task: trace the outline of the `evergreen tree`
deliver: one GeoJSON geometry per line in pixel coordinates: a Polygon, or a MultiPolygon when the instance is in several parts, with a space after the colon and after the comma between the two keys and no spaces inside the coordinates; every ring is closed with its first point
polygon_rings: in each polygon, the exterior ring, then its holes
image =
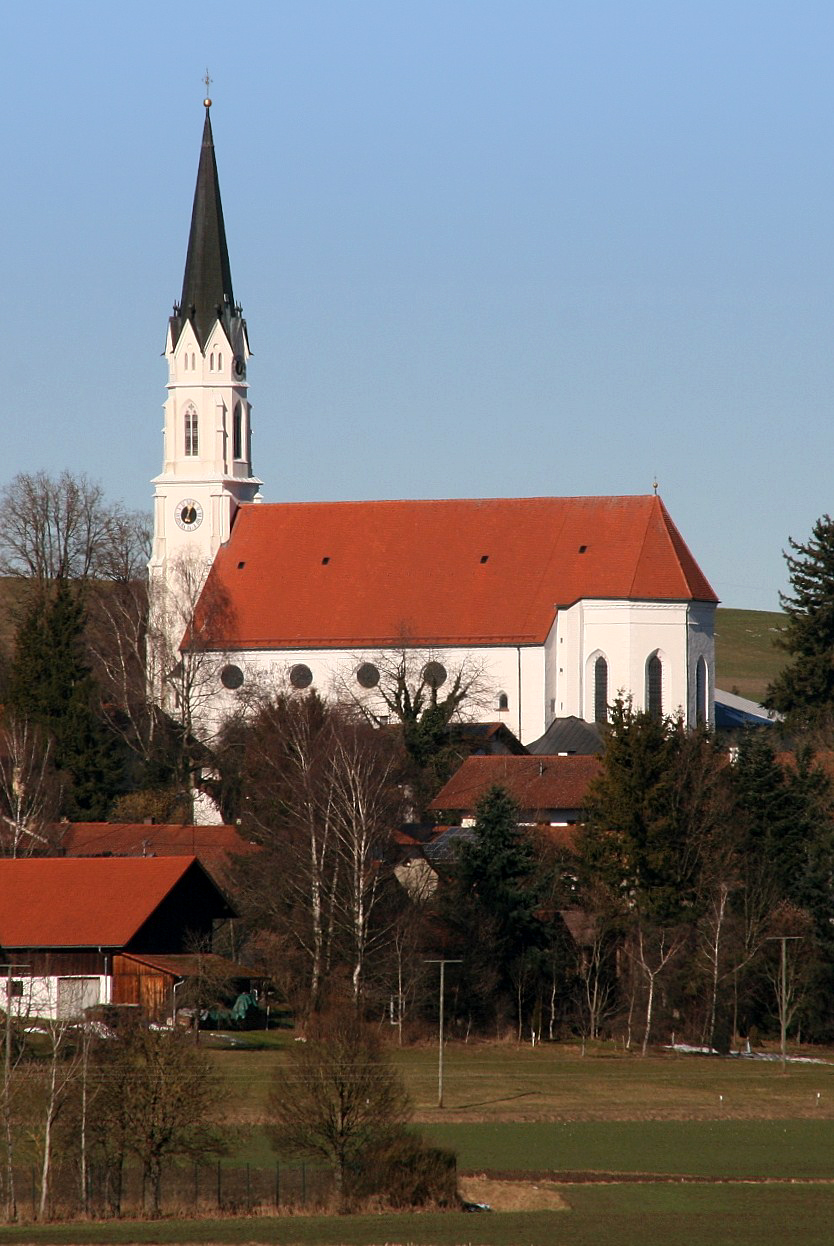
{"type": "Polygon", "coordinates": [[[63,811],[70,818],[103,819],[115,794],[122,785],[123,765],[115,739],[96,713],[96,688],[84,656],[83,640],[85,616],[82,602],[66,580],[59,580],[54,589],[40,591],[18,628],[15,656],[10,673],[7,702],[17,717],[40,727],[54,741],[54,766],[70,776],[72,783],[63,811]]]}
{"type": "Polygon", "coordinates": [[[699,793],[687,790],[686,775],[678,763],[691,747],[690,739],[680,726],[644,711],[635,711],[629,701],[617,700],[613,706],[601,773],[592,785],[588,796],[587,823],[579,844],[583,877],[602,882],[625,908],[661,924],[678,921],[683,910],[692,905],[697,875],[697,853],[692,842],[693,824],[699,821],[691,808],[699,793]]]}
{"type": "Polygon", "coordinates": [[[787,624],[779,643],[791,659],[769,688],[766,704],[797,721],[805,723],[828,723],[834,710],[834,520],[824,514],[814,525],[810,539],[803,544],[789,538],[790,549],[785,555],[793,594],[780,594],[780,601],[787,618],[787,624]]]}
{"type": "Polygon", "coordinates": [[[457,870],[460,890],[488,914],[494,926],[496,950],[503,964],[527,950],[543,944],[543,928],[537,912],[543,881],[538,874],[538,865],[529,836],[518,828],[519,808],[507,791],[496,785],[489,789],[476,805],[475,840],[461,849],[457,870]]]}

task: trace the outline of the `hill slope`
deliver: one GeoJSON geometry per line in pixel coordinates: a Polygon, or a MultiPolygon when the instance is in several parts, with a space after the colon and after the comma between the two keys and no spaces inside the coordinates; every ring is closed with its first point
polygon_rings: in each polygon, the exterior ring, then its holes
{"type": "Polygon", "coordinates": [[[769,684],[785,663],[787,656],[775,643],[785,624],[785,616],[778,612],[749,611],[719,607],[716,613],[715,632],[716,664],[716,687],[760,702],[769,684]]]}

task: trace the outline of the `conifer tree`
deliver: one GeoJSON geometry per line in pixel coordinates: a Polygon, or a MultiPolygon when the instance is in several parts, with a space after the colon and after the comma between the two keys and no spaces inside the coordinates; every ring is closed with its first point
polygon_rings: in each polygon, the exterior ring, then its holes
{"type": "Polygon", "coordinates": [[[834,521],[826,514],[816,521],[808,542],[801,543],[789,538],[789,550],[785,554],[792,594],[780,594],[780,601],[787,618],[787,624],[779,643],[791,659],[769,688],[766,704],[801,723],[829,723],[834,712],[834,521]]]}
{"type": "Polygon", "coordinates": [[[10,674],[7,701],[17,718],[40,727],[53,742],[55,767],[71,776],[72,783],[63,812],[74,818],[102,819],[121,784],[121,762],[115,740],[95,711],[96,689],[82,649],[85,617],[82,601],[64,578],[51,589],[44,588],[38,594],[18,629],[15,656],[10,674]]]}

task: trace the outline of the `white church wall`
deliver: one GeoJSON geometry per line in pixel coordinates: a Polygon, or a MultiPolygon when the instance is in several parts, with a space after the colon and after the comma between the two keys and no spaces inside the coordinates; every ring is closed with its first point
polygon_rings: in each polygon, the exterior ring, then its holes
{"type": "MultiPolygon", "coordinates": [[[[365,662],[381,667],[398,657],[397,650],[371,650],[301,649],[281,652],[250,650],[216,656],[213,680],[216,692],[201,714],[203,730],[214,733],[223,719],[258,692],[292,691],[291,673],[294,667],[306,667],[312,677],[307,686],[326,698],[353,700],[368,707],[371,712],[384,718],[388,710],[378,692],[363,689],[356,680],[357,669],[365,662]],[[223,687],[223,671],[235,666],[244,677],[238,690],[223,687]]],[[[469,671],[478,673],[473,694],[462,706],[461,717],[474,722],[501,721],[525,743],[538,738],[545,729],[544,679],[545,659],[543,646],[510,646],[415,651],[417,666],[427,660],[441,662],[449,674],[449,681],[464,664],[469,671]],[[498,696],[503,692],[507,697],[507,710],[498,710],[498,696]]]]}

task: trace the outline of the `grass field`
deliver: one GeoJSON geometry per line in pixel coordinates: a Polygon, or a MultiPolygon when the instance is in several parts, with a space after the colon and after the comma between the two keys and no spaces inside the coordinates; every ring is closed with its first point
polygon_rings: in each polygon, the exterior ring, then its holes
{"type": "MultiPolygon", "coordinates": [[[[792,1065],[786,1077],[775,1063],[660,1053],[645,1060],[606,1043],[583,1057],[575,1045],[471,1044],[450,1044],[445,1052],[444,1110],[437,1110],[437,1053],[433,1045],[394,1051],[394,1060],[404,1076],[419,1123],[465,1123],[549,1121],[672,1120],[834,1118],[834,1053],[830,1063],[792,1065]]],[[[233,1118],[237,1124],[252,1125],[265,1120],[266,1099],[276,1066],[285,1058],[283,1047],[265,1051],[221,1050],[212,1055],[232,1092],[233,1118]]]]}
{"type": "MultiPolygon", "coordinates": [[[[602,1045],[583,1057],[575,1047],[520,1047],[508,1044],[450,1045],[446,1062],[446,1111],[436,1109],[436,1052],[431,1046],[394,1053],[416,1102],[419,1126],[432,1141],[456,1147],[461,1171],[492,1171],[533,1182],[550,1172],[567,1205],[565,1210],[334,1217],[302,1216],[0,1227],[2,1243],[213,1243],[282,1243],[286,1246],[369,1246],[376,1243],[412,1243],[416,1246],[540,1246],[589,1246],[613,1240],[620,1246],[652,1246],[653,1242],[690,1246],[753,1246],[799,1233],[802,1246],[831,1242],[834,1219],[834,1063],[793,1065],[784,1077],[776,1064],[662,1053],[644,1060],[602,1045]],[[691,1176],[704,1184],[650,1178],[691,1176]],[[599,1174],[605,1183],[574,1183],[592,1174],[599,1174]]],[[[266,1165],[275,1162],[262,1125],[265,1097],[276,1064],[285,1058],[287,1036],[266,1050],[216,1050],[212,1057],[232,1084],[236,1123],[230,1160],[266,1165]]]]}
{"type": "Polygon", "coordinates": [[[249,1218],[232,1220],[125,1222],[114,1224],[23,1226],[0,1229],[0,1243],[62,1244],[149,1243],[278,1243],[284,1246],[365,1246],[400,1243],[427,1246],[595,1246],[612,1241],[622,1246],[758,1246],[762,1243],[780,1243],[789,1237],[805,1246],[830,1246],[834,1216],[834,1186],[750,1186],[609,1185],[565,1187],[567,1211],[468,1215],[456,1213],[336,1217],[249,1218]]]}
{"type": "Polygon", "coordinates": [[[768,685],[784,664],[786,656],[774,643],[785,623],[785,618],[781,613],[738,610],[719,607],[716,614],[715,633],[716,665],[716,686],[760,702],[765,693],[768,685]]]}

